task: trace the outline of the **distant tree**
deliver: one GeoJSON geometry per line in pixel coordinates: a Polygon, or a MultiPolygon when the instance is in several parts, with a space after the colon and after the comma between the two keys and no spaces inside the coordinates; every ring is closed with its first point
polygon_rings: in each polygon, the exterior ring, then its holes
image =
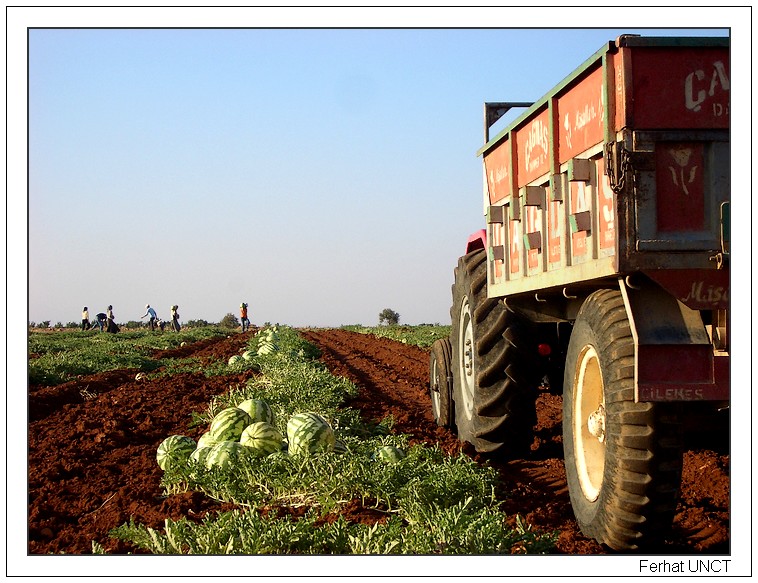
{"type": "Polygon", "coordinates": [[[222,327],[227,328],[231,328],[231,329],[239,327],[241,325],[238,318],[232,313],[227,313],[222,319],[219,324],[222,327]]]}
{"type": "Polygon", "coordinates": [[[202,327],[209,326],[209,324],[206,320],[202,319],[193,319],[195,320],[190,320],[186,322],[185,327],[189,328],[202,327]]]}
{"type": "Polygon", "coordinates": [[[50,327],[50,321],[48,320],[44,321],[43,321],[38,324],[38,327],[42,329],[46,329],[50,327]]]}
{"type": "Polygon", "coordinates": [[[379,315],[379,324],[382,325],[384,324],[389,325],[396,325],[399,323],[400,315],[396,312],[389,308],[385,308],[379,315]]]}
{"type": "Polygon", "coordinates": [[[67,323],[65,327],[68,328],[80,328],[81,324],[81,322],[80,322],[71,321],[67,323]]]}

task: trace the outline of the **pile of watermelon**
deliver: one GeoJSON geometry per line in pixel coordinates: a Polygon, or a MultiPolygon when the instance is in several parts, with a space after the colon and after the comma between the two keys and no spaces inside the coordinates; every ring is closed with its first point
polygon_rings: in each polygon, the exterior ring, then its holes
{"type": "Polygon", "coordinates": [[[256,335],[257,343],[257,355],[263,355],[271,354],[279,350],[278,349],[279,337],[278,328],[275,326],[260,330],[256,335]]]}
{"type": "Polygon", "coordinates": [[[322,452],[345,452],[346,448],[343,442],[337,440],[331,424],[320,414],[313,412],[298,413],[289,419],[286,426],[287,440],[274,424],[274,416],[270,406],[262,399],[247,399],[234,406],[222,409],[210,422],[208,430],[196,442],[187,436],[173,435],[161,442],[156,455],[159,466],[164,470],[179,464],[195,463],[209,468],[214,467],[229,468],[240,462],[245,455],[265,456],[285,450],[291,455],[315,454],[322,452]]]}

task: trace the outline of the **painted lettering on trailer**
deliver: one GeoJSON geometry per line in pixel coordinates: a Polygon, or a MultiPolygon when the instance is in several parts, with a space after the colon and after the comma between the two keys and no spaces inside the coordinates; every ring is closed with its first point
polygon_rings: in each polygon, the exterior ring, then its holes
{"type": "MultiPolygon", "coordinates": [[[[712,66],[711,70],[707,72],[702,69],[698,69],[689,73],[685,79],[684,90],[685,107],[693,112],[708,111],[703,109],[703,105],[719,91],[729,92],[730,88],[730,83],[726,68],[722,61],[715,61],[712,66]]],[[[726,105],[713,101],[711,109],[714,117],[719,117],[728,114],[728,101],[726,105]]]]}
{"type": "Polygon", "coordinates": [[[515,132],[515,144],[517,155],[516,186],[520,188],[528,184],[549,171],[550,167],[550,151],[551,147],[550,138],[550,120],[549,111],[546,109],[527,122],[515,132]]]}
{"type": "Polygon", "coordinates": [[[729,298],[729,291],[728,287],[709,285],[706,287],[704,281],[693,282],[690,292],[683,298],[679,298],[682,303],[695,302],[702,305],[707,305],[716,306],[722,302],[727,302],[729,298]]]}
{"type": "Polygon", "coordinates": [[[592,146],[603,141],[603,124],[605,113],[605,107],[603,89],[603,68],[599,68],[558,99],[558,107],[560,126],[559,161],[562,163],[586,150],[592,146]]]}
{"type": "Polygon", "coordinates": [[[490,202],[494,203],[502,199],[511,194],[511,181],[510,162],[509,158],[510,148],[507,140],[498,146],[484,158],[484,162],[488,186],[490,202]]]}
{"type": "Polygon", "coordinates": [[[525,148],[525,161],[526,171],[529,173],[537,172],[542,165],[546,163],[548,154],[549,135],[547,125],[540,118],[536,118],[531,124],[527,137],[525,148]]]}
{"type": "Polygon", "coordinates": [[[655,387],[651,388],[641,388],[640,395],[642,401],[692,401],[705,400],[706,395],[703,389],[689,388],[668,388],[655,387]]]}
{"type": "Polygon", "coordinates": [[[631,60],[630,67],[622,67],[631,74],[631,79],[625,79],[625,92],[621,108],[626,114],[623,119],[617,119],[617,128],[627,124],[646,129],[667,129],[730,128],[730,106],[729,51],[728,47],[694,48],[683,50],[665,47],[661,48],[631,49],[627,55],[631,60]],[[628,91],[630,81],[632,92],[628,91]],[[664,71],[661,63],[665,63],[664,71]]]}

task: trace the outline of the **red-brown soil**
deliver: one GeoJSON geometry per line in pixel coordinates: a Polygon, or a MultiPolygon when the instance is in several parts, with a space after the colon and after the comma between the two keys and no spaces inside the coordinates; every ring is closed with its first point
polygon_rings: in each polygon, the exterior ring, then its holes
{"type": "MultiPolygon", "coordinates": [[[[160,530],[166,518],[200,520],[210,512],[232,508],[196,492],[164,497],[160,485],[161,472],[155,461],[155,452],[162,439],[175,432],[197,438],[206,428],[193,425],[189,412],[204,412],[212,397],[248,380],[253,372],[214,377],[185,373],[166,378],[135,381],[135,370],[122,370],[83,377],[55,387],[29,387],[28,464],[28,553],[34,555],[51,553],[90,554],[95,540],[110,553],[141,552],[127,543],[108,537],[109,530],[131,520],[160,530]]],[[[436,443],[453,455],[463,448],[452,433],[436,426],[431,416],[428,392],[428,351],[385,339],[338,330],[302,330],[302,336],[322,349],[322,359],[333,373],[347,377],[359,387],[359,395],[350,403],[368,419],[379,420],[391,414],[395,421],[394,430],[412,435],[411,442],[436,443]]],[[[572,517],[560,452],[560,397],[545,391],[540,395],[537,434],[530,459],[511,461],[486,460],[464,447],[463,452],[498,469],[503,480],[500,495],[510,516],[521,515],[536,529],[560,532],[557,552],[569,554],[600,554],[607,551],[578,532],[572,517]]],[[[729,551],[729,449],[695,444],[686,454],[681,498],[672,535],[661,553],[724,553],[729,551]]],[[[210,340],[155,354],[155,358],[188,357],[224,360],[242,350],[251,333],[210,340]]],[[[379,520],[354,500],[341,511],[353,523],[379,520]]],[[[261,511],[297,516],[295,509],[275,508],[261,511]]]]}

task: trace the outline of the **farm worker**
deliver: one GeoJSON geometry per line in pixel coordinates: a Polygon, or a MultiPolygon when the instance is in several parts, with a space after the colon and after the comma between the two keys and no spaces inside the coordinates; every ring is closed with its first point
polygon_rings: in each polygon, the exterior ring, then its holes
{"type": "Polygon", "coordinates": [[[116,333],[119,331],[119,327],[116,325],[112,305],[109,305],[107,309],[106,315],[107,319],[107,329],[106,327],[107,332],[116,333]]]}
{"type": "Polygon", "coordinates": [[[149,323],[151,331],[154,331],[155,327],[155,323],[157,319],[157,315],[154,309],[148,304],[146,306],[146,313],[140,319],[144,318],[149,315],[150,319],[149,323]]]}
{"type": "Polygon", "coordinates": [[[104,323],[106,320],[106,314],[101,312],[96,315],[96,322],[95,322],[99,327],[100,331],[102,332],[104,327],[104,323]]]}
{"type": "Polygon", "coordinates": [[[181,328],[179,322],[178,305],[174,305],[171,307],[172,325],[173,329],[177,332],[179,332],[181,328]]]}
{"type": "Polygon", "coordinates": [[[250,326],[250,321],[248,318],[248,309],[247,311],[248,305],[243,302],[240,306],[240,313],[242,328],[242,332],[245,332],[250,326]]]}
{"type": "Polygon", "coordinates": [[[86,306],[83,308],[82,315],[82,331],[87,330],[91,328],[91,325],[89,319],[89,314],[88,309],[86,306]]]}

